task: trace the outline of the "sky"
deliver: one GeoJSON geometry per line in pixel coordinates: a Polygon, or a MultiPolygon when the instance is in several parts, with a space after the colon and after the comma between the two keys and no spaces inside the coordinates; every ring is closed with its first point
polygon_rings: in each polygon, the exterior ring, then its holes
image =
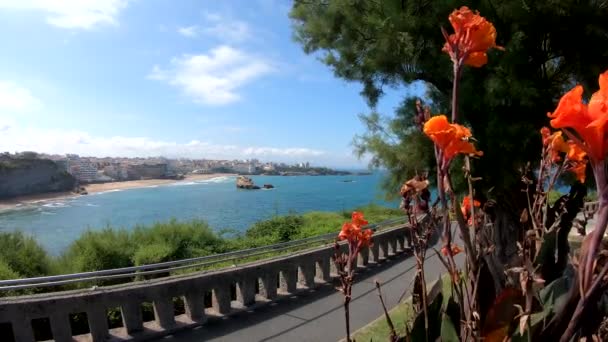
{"type": "MultiPolygon", "coordinates": [[[[75,153],[83,156],[140,157],[154,156],[219,159],[254,159],[282,162],[309,162],[315,166],[349,167],[366,167],[367,158],[357,159],[351,145],[353,136],[365,132],[356,114],[370,111],[360,93],[361,85],[335,78],[330,68],[324,65],[313,55],[306,55],[293,39],[292,24],[288,16],[291,0],[0,0],[0,41],[4,47],[0,57],[0,151],[33,151],[56,154],[75,153]]],[[[391,114],[403,95],[404,89],[389,89],[377,108],[381,113],[391,114]]]]}

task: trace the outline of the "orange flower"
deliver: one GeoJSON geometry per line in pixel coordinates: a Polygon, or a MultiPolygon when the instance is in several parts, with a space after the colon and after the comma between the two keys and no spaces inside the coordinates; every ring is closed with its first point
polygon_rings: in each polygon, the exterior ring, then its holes
{"type": "Polygon", "coordinates": [[[355,212],[352,213],[352,223],[360,227],[367,225],[368,223],[369,222],[364,219],[363,213],[355,211],[355,212]]]}
{"type": "MultiPolygon", "coordinates": [[[[471,203],[470,196],[465,196],[463,199],[461,206],[461,211],[463,215],[466,220],[470,220],[471,207],[471,203]]],[[[478,200],[474,200],[472,204],[476,207],[480,207],[481,204],[478,200]]]]}
{"type": "Polygon", "coordinates": [[[373,234],[373,230],[369,229],[365,229],[367,230],[362,231],[359,237],[359,245],[358,243],[359,248],[362,248],[367,247],[371,245],[371,239],[373,234]]]}
{"type": "Polygon", "coordinates": [[[439,115],[433,117],[426,122],[424,126],[424,132],[443,152],[443,156],[444,160],[448,161],[458,154],[472,154],[480,156],[483,155],[483,152],[477,151],[474,145],[469,140],[472,136],[472,135],[469,129],[463,126],[456,124],[450,124],[445,115],[439,115]]]}
{"type": "Polygon", "coordinates": [[[586,163],[582,162],[578,162],[580,163],[576,163],[571,167],[567,169],[572,172],[573,172],[576,178],[579,182],[584,183],[586,178],[586,163]]]}
{"type": "Polygon", "coordinates": [[[457,245],[453,244],[451,244],[451,254],[449,249],[445,246],[442,247],[441,252],[444,256],[448,256],[448,254],[450,254],[453,256],[454,256],[464,251],[457,245]]]}
{"type": "Polygon", "coordinates": [[[360,232],[360,227],[356,225],[351,222],[345,222],[343,225],[338,237],[339,240],[355,240],[360,232]]]}
{"type": "Polygon", "coordinates": [[[547,138],[552,161],[555,163],[561,160],[559,153],[565,153],[569,152],[570,148],[563,138],[561,130],[552,134],[552,135],[547,138]]]}
{"type": "Polygon", "coordinates": [[[569,161],[580,162],[585,162],[584,157],[585,159],[586,154],[582,149],[581,147],[577,145],[574,141],[570,140],[569,139],[568,144],[567,158],[569,161]]]}
{"type": "Polygon", "coordinates": [[[481,67],[487,63],[487,51],[491,48],[500,48],[495,42],[497,34],[493,24],[481,17],[477,11],[473,12],[468,7],[464,6],[459,9],[452,12],[449,16],[449,21],[454,29],[454,33],[446,37],[446,42],[442,50],[449,54],[454,63],[463,63],[475,67],[481,67]]]}
{"type": "Polygon", "coordinates": [[[550,142],[551,133],[549,128],[547,127],[542,127],[540,131],[542,137],[543,145],[543,146],[547,146],[550,142]]]}
{"type": "Polygon", "coordinates": [[[366,225],[369,223],[363,218],[363,213],[354,211],[352,214],[351,222],[345,222],[338,236],[338,240],[347,240],[351,243],[356,243],[359,248],[369,246],[373,232],[371,229],[369,229],[362,231],[361,227],[366,225]]]}
{"type": "Polygon", "coordinates": [[[571,128],[576,132],[584,144],[582,147],[594,161],[600,161],[604,159],[608,151],[608,70],[600,75],[598,81],[600,88],[597,92],[592,95],[588,106],[582,102],[583,87],[578,85],[568,92],[561,98],[555,111],[547,114],[551,119],[551,126],[555,128],[571,128]]]}

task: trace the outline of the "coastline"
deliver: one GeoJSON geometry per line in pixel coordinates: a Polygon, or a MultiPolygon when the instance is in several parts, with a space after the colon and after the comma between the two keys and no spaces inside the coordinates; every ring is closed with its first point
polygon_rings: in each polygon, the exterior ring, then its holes
{"type": "MultiPolygon", "coordinates": [[[[83,185],[88,194],[92,194],[116,190],[122,190],[133,189],[172,184],[184,182],[188,182],[213,179],[214,178],[236,176],[236,174],[224,173],[216,173],[212,174],[192,174],[186,175],[184,179],[180,180],[168,179],[154,179],[99,183],[83,185]]],[[[0,212],[16,209],[20,207],[26,207],[48,201],[65,199],[84,196],[71,192],[53,192],[51,193],[46,193],[20,196],[9,199],[0,200],[0,212]]]]}

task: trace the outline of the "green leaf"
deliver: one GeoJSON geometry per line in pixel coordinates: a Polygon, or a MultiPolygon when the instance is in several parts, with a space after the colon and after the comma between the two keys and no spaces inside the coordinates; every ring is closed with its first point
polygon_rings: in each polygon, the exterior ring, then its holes
{"type": "Polygon", "coordinates": [[[428,330],[425,328],[424,311],[419,312],[415,319],[412,327],[411,336],[411,341],[423,341],[427,340],[427,332],[428,334],[428,341],[435,341],[439,336],[442,321],[441,308],[443,300],[443,296],[442,292],[437,295],[428,307],[428,330]]]}
{"type": "Polygon", "coordinates": [[[447,315],[449,314],[444,313],[443,316],[441,328],[441,341],[444,342],[459,342],[459,339],[458,334],[455,328],[451,318],[447,315]]]}

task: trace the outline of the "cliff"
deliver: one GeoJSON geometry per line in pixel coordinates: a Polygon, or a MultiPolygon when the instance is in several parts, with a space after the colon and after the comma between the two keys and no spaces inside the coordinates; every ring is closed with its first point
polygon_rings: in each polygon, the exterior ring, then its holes
{"type": "Polygon", "coordinates": [[[13,156],[5,154],[0,156],[0,198],[4,199],[19,196],[50,192],[70,191],[75,187],[76,181],[73,176],[60,168],[56,163],[51,160],[32,157],[13,156]]]}

